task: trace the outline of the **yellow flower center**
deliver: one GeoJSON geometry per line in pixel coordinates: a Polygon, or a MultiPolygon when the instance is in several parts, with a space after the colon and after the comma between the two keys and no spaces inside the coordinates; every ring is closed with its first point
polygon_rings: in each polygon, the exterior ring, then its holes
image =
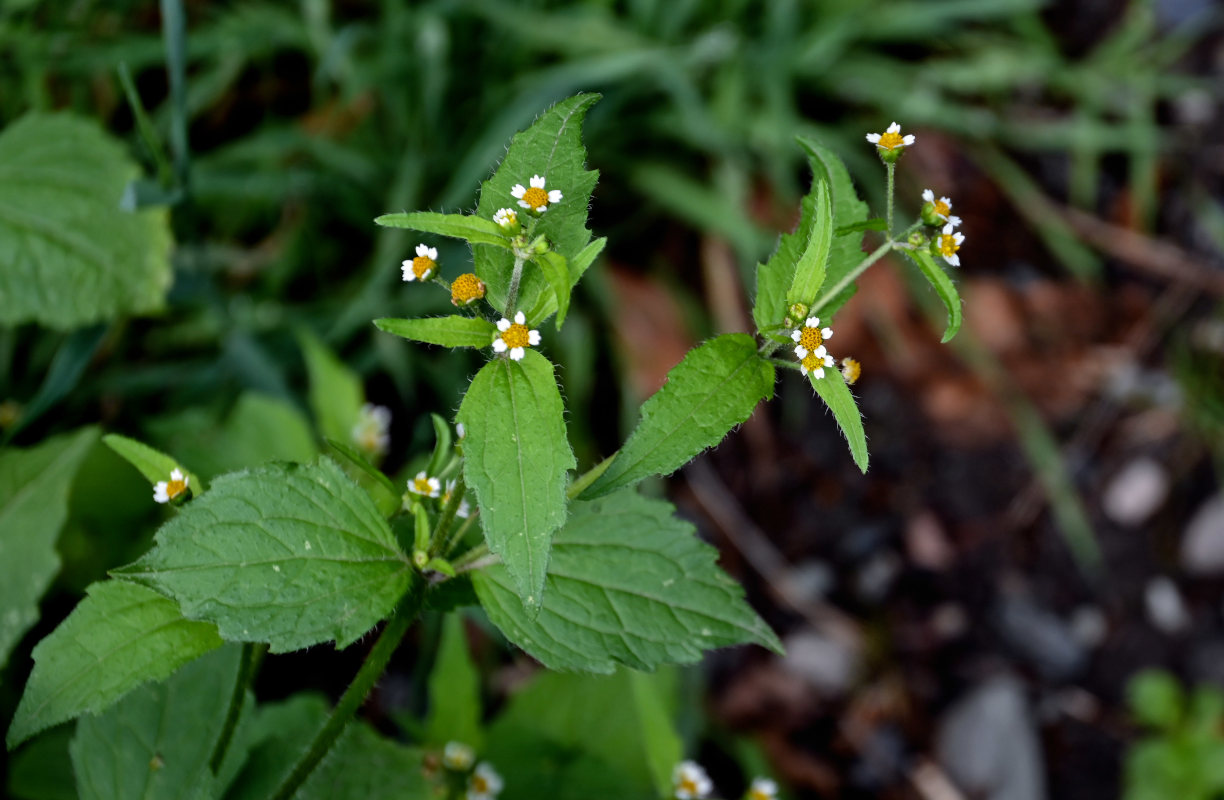
{"type": "Polygon", "coordinates": [[[417,493],[427,495],[432,494],[433,490],[429,482],[428,478],[413,478],[413,488],[417,493]]]}
{"type": "Polygon", "coordinates": [[[501,334],[501,338],[508,348],[524,348],[528,346],[530,341],[528,328],[524,325],[515,323],[511,325],[506,331],[501,334]]]}
{"type": "Polygon", "coordinates": [[[886,149],[890,150],[902,146],[904,143],[903,136],[898,132],[887,132],[882,134],[877,146],[882,149],[886,149]]]}
{"type": "Polygon", "coordinates": [[[547,206],[549,202],[548,197],[548,193],[543,189],[535,187],[531,187],[525,191],[522,200],[531,208],[537,210],[547,206]]]}
{"type": "Polygon", "coordinates": [[[688,777],[682,777],[677,788],[677,793],[685,792],[694,797],[698,795],[699,791],[698,785],[695,779],[688,777]]]}
{"type": "Polygon", "coordinates": [[[939,250],[944,257],[952,257],[960,248],[955,239],[954,235],[946,234],[940,236],[939,250]]]}
{"type": "Polygon", "coordinates": [[[847,384],[853,385],[861,375],[861,366],[859,362],[852,358],[846,358],[842,360],[842,372],[847,384]]]}
{"type": "Polygon", "coordinates": [[[451,287],[452,291],[452,303],[456,305],[464,305],[484,297],[486,292],[486,284],[479,280],[475,274],[466,273],[456,278],[451,287]]]}
{"type": "Polygon", "coordinates": [[[490,787],[487,779],[481,775],[473,775],[471,779],[471,787],[474,792],[479,793],[488,793],[490,787]]]}
{"type": "Polygon", "coordinates": [[[418,279],[425,279],[432,271],[436,265],[435,261],[426,256],[415,256],[412,262],[412,268],[414,273],[418,279]]]}
{"type": "Polygon", "coordinates": [[[820,329],[815,327],[805,327],[800,330],[800,337],[799,344],[809,351],[814,351],[823,344],[823,337],[820,329]]]}
{"type": "Polygon", "coordinates": [[[166,491],[167,496],[172,499],[183,493],[187,489],[187,484],[185,480],[173,480],[173,479],[167,482],[166,491]]]}
{"type": "Polygon", "coordinates": [[[774,798],[770,795],[761,790],[754,789],[750,793],[750,800],[774,800],[774,798]]]}
{"type": "Polygon", "coordinates": [[[814,352],[810,352],[807,356],[802,359],[801,364],[808,372],[812,372],[819,368],[823,367],[825,362],[823,357],[817,356],[814,352]]]}
{"type": "Polygon", "coordinates": [[[935,214],[946,217],[950,211],[950,205],[942,199],[933,204],[935,214]]]}

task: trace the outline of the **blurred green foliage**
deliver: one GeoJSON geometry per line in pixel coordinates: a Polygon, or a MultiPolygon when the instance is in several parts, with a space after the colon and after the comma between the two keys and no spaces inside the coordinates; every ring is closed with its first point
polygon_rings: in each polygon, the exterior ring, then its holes
{"type": "Polygon", "coordinates": [[[1136,720],[1152,732],[1133,745],[1127,755],[1125,771],[1125,800],[1161,800],[1174,797],[1186,800],[1211,800],[1224,794],[1224,694],[1215,688],[1201,686],[1188,694],[1174,676],[1162,671],[1152,670],[1138,674],[1128,686],[1129,705],[1136,720]]]}

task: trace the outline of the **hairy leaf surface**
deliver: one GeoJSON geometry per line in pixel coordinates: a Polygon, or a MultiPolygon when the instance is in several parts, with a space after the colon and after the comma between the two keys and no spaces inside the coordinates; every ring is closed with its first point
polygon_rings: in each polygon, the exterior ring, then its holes
{"type": "Polygon", "coordinates": [[[906,252],[918,266],[924,276],[935,290],[940,299],[944,304],[948,314],[948,323],[941,342],[945,343],[951,340],[959,330],[963,320],[961,299],[953,282],[942,267],[937,263],[931,253],[924,249],[906,252]]]}
{"type": "Polygon", "coordinates": [[[510,240],[503,229],[490,218],[457,214],[444,214],[432,212],[414,212],[389,214],[376,217],[375,223],[382,226],[410,229],[430,233],[434,233],[465,240],[473,244],[493,245],[505,249],[511,249],[510,240]]]}
{"type": "Polygon", "coordinates": [[[819,315],[827,321],[854,295],[856,288],[852,282],[835,292],[830,291],[866,257],[862,251],[863,233],[857,227],[868,219],[868,205],[859,199],[848,171],[839,157],[819,142],[801,137],[798,142],[808,153],[812,163],[813,173],[819,173],[821,165],[829,177],[833,203],[833,224],[835,229],[850,232],[834,236],[830,248],[823,288],[812,308],[812,313],[819,315]]]}
{"type": "Polygon", "coordinates": [[[443,317],[407,319],[384,318],[375,320],[374,324],[381,330],[410,340],[447,347],[463,347],[486,348],[490,346],[497,332],[495,324],[483,318],[452,315],[443,317]]]}
{"type": "Polygon", "coordinates": [[[840,371],[832,368],[826,368],[824,378],[816,378],[809,373],[809,379],[816,392],[831,411],[847,442],[857,466],[865,473],[868,466],[868,452],[861,414],[856,402],[840,371]]]}

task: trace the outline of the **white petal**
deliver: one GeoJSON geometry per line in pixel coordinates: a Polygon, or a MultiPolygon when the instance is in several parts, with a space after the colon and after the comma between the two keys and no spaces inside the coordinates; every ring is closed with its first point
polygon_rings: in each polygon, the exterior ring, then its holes
{"type": "Polygon", "coordinates": [[[947,197],[941,197],[940,202],[946,205],[950,209],[952,206],[952,201],[947,197]]]}
{"type": "Polygon", "coordinates": [[[530,345],[535,346],[539,345],[540,341],[540,335],[538,330],[531,330],[528,335],[529,343],[530,345]]]}
{"type": "Polygon", "coordinates": [[[522,198],[526,191],[525,187],[521,184],[517,184],[512,187],[511,193],[514,198],[522,198]]]}
{"type": "Polygon", "coordinates": [[[427,249],[427,254],[430,259],[436,261],[438,257],[438,252],[435,248],[431,247],[427,249]]]}
{"type": "Polygon", "coordinates": [[[868,141],[871,143],[876,144],[880,141],[881,135],[877,133],[870,133],[866,135],[867,142],[868,141]]]}
{"type": "Polygon", "coordinates": [[[809,371],[805,365],[801,363],[800,366],[801,373],[805,376],[807,375],[809,371]]]}
{"type": "Polygon", "coordinates": [[[799,342],[801,338],[801,330],[796,330],[792,332],[791,339],[795,342],[799,342]]]}
{"type": "Polygon", "coordinates": [[[464,423],[457,423],[455,427],[456,427],[456,432],[459,439],[465,438],[466,434],[466,429],[464,423]]]}
{"type": "Polygon", "coordinates": [[[549,203],[556,203],[560,202],[564,198],[560,190],[552,190],[548,192],[549,203]]]}
{"type": "Polygon", "coordinates": [[[827,350],[824,345],[819,345],[813,352],[816,357],[821,358],[826,358],[827,350]]]}
{"type": "Polygon", "coordinates": [[[417,244],[415,251],[417,256],[428,256],[430,248],[424,243],[417,244]]]}
{"type": "Polygon", "coordinates": [[[510,358],[515,361],[521,361],[525,354],[525,349],[522,347],[515,347],[510,350],[510,358]]]}
{"type": "Polygon", "coordinates": [[[532,206],[525,201],[519,199],[518,204],[519,206],[525,209],[531,210],[532,206]]]}
{"type": "Polygon", "coordinates": [[[819,317],[809,317],[806,321],[806,327],[813,328],[818,327],[820,323],[819,317]]]}
{"type": "Polygon", "coordinates": [[[831,356],[825,355],[823,359],[824,366],[831,367],[835,364],[831,356]]]}
{"type": "Polygon", "coordinates": [[[962,244],[965,238],[963,234],[958,232],[953,235],[953,239],[958,246],[962,244]]]}
{"type": "Polygon", "coordinates": [[[953,232],[953,226],[950,222],[944,226],[941,231],[943,235],[951,235],[953,232]]]}
{"type": "Polygon", "coordinates": [[[909,135],[905,135],[902,140],[904,145],[908,146],[912,145],[915,141],[915,136],[911,134],[909,135]]]}
{"type": "Polygon", "coordinates": [[[493,340],[492,349],[497,353],[502,353],[506,351],[507,347],[506,343],[500,338],[493,340]]]}
{"type": "Polygon", "coordinates": [[[497,323],[497,327],[499,331],[504,332],[510,328],[512,323],[507,318],[503,318],[497,323]]]}
{"type": "Polygon", "coordinates": [[[829,327],[824,327],[821,332],[823,339],[830,339],[833,335],[833,330],[829,327]]]}
{"type": "Polygon", "coordinates": [[[808,354],[808,350],[801,345],[797,345],[794,349],[794,352],[797,357],[801,359],[805,358],[808,354]]]}
{"type": "Polygon", "coordinates": [[[894,120],[886,130],[889,133],[896,133],[900,132],[901,128],[899,124],[894,120]]]}
{"type": "Polygon", "coordinates": [[[404,281],[408,282],[412,282],[416,280],[416,276],[414,272],[411,267],[404,267],[402,271],[402,277],[404,281]]]}
{"type": "Polygon", "coordinates": [[[172,470],[170,477],[172,481],[183,481],[183,474],[180,469],[176,468],[172,470]]]}
{"type": "Polygon", "coordinates": [[[525,325],[525,314],[521,310],[516,313],[514,320],[515,323],[521,325],[525,325]]]}
{"type": "Polygon", "coordinates": [[[542,189],[545,188],[546,180],[543,176],[535,175],[530,179],[530,185],[534,188],[538,188],[542,189]]]}
{"type": "Polygon", "coordinates": [[[167,491],[167,482],[159,482],[155,485],[154,496],[155,503],[165,503],[169,502],[169,497],[167,491]]]}
{"type": "Polygon", "coordinates": [[[436,477],[428,478],[427,483],[431,490],[435,492],[439,492],[441,488],[440,480],[436,477]]]}
{"type": "Polygon", "coordinates": [[[535,209],[536,212],[541,214],[547,212],[551,206],[544,205],[535,209]]]}
{"type": "Polygon", "coordinates": [[[923,191],[922,196],[923,200],[927,202],[934,203],[934,195],[932,190],[928,188],[923,191]]]}
{"type": "Polygon", "coordinates": [[[955,227],[959,226],[962,222],[961,218],[955,215],[946,217],[947,223],[955,227]]]}
{"type": "Polygon", "coordinates": [[[817,367],[812,373],[816,379],[823,379],[825,375],[824,367],[817,367]]]}
{"type": "Polygon", "coordinates": [[[960,267],[960,260],[958,255],[954,254],[950,256],[945,256],[946,261],[953,266],[960,267]]]}

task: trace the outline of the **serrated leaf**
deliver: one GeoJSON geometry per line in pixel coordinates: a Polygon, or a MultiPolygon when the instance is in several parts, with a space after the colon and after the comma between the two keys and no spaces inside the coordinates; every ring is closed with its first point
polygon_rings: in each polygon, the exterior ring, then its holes
{"type": "Polygon", "coordinates": [[[829,293],[865,258],[862,248],[863,235],[859,225],[868,219],[868,205],[859,199],[849,174],[840,158],[817,141],[800,137],[797,141],[809,155],[815,172],[817,161],[821,164],[829,177],[833,201],[833,223],[835,231],[846,230],[850,233],[835,235],[831,243],[823,290],[815,302],[811,304],[811,313],[831,320],[836,312],[854,295],[856,288],[852,282],[837,291],[829,293]]]}
{"type": "Polygon", "coordinates": [[[868,453],[861,415],[856,402],[840,371],[832,368],[826,368],[824,378],[816,378],[812,372],[808,377],[814,389],[832,413],[847,442],[856,465],[865,473],[868,466],[868,453]]]}
{"type": "Polygon", "coordinates": [[[116,571],[120,576],[146,584],[177,600],[186,618],[213,622],[225,640],[267,642],[274,654],[333,640],[344,648],[386,617],[416,577],[387,523],[367,494],[330,459],[320,458],[307,465],[279,464],[218,477],[205,495],[189,503],[157,532],[155,549],[134,564],[116,571]]]}
{"type": "Polygon", "coordinates": [[[137,440],[117,434],[108,434],[102,437],[103,443],[134,467],[148,480],[152,483],[168,480],[173,469],[180,469],[187,475],[189,488],[197,495],[203,491],[203,485],[197,476],[182,467],[177,460],[137,440]]]}
{"type": "MultiPolygon", "coordinates": [[[[581,140],[581,125],[587,111],[600,97],[594,94],[579,94],[556,104],[537,119],[530,127],[513,138],[504,159],[492,177],[482,185],[477,213],[479,217],[491,220],[499,208],[508,207],[519,212],[521,221],[527,221],[526,211],[519,208],[511,192],[515,184],[527,186],[534,175],[545,177],[547,190],[557,189],[563,193],[563,201],[551,205],[539,220],[534,233],[544,235],[556,251],[569,260],[575,260],[590,240],[590,232],[586,227],[588,204],[599,173],[584,169],[586,153],[581,140]]],[[[514,260],[513,253],[498,247],[478,244],[474,246],[475,272],[488,286],[487,300],[493,307],[504,313],[514,260]]],[[[539,270],[527,268],[523,273],[517,304],[519,308],[533,308],[548,285],[539,270]]]]}
{"type": "Polygon", "coordinates": [[[11,650],[39,616],[38,602],[61,566],[55,545],[67,517],[69,492],[77,469],[97,439],[97,429],[87,428],[72,433],[61,435],[28,449],[10,449],[0,452],[0,665],[6,663],[11,650]]]}
{"type": "Polygon", "coordinates": [[[52,114],[30,112],[0,132],[0,265],[0,325],[8,326],[31,321],[64,330],[127,314],[149,313],[161,309],[172,278],[169,253],[172,242],[168,215],[164,209],[128,213],[119,207],[127,185],[141,172],[126,154],[124,146],[91,121],[64,112],[52,114]]]}
{"type": "Polygon", "coordinates": [[[122,581],[109,580],[91,585],[85,597],[61,624],[34,648],[33,657],[35,664],[6,738],[10,749],[37,732],[85,713],[99,713],[141,684],[166,678],[177,668],[224,644],[213,624],[185,620],[175,602],[146,587],[122,581]]]}
{"type": "Polygon", "coordinates": [[[906,250],[907,255],[914,261],[946,307],[948,315],[948,323],[941,342],[945,343],[951,340],[959,330],[963,321],[961,300],[953,282],[945,272],[935,261],[930,252],[924,249],[906,250]]]}
{"type": "Polygon", "coordinates": [[[481,514],[481,524],[491,551],[500,555],[513,580],[523,604],[532,609],[538,608],[553,534],[566,518],[566,473],[576,465],[566,432],[563,406],[551,363],[536,351],[528,348],[521,362],[499,357],[485,365],[476,375],[461,404],[456,420],[465,425],[464,474],[466,485],[475,493],[481,514]]]}
{"type": "Polygon", "coordinates": [[[735,426],[746,421],[759,401],[773,396],[774,368],[769,362],[759,357],[754,339],[748,334],[726,334],[708,341],[688,353],[682,362],[669,372],[666,384],[643,405],[639,424],[604,473],[581,495],[588,499],[631,485],[651,475],[670,474],[707,448],[716,445],[735,426]]]}
{"type": "Polygon", "coordinates": [[[442,630],[436,658],[428,680],[429,713],[426,723],[425,743],[440,748],[450,741],[466,743],[478,751],[483,748],[483,734],[481,726],[482,706],[480,696],[480,675],[469,653],[462,615],[448,613],[443,619],[442,630]]]}
{"type": "Polygon", "coordinates": [[[786,294],[793,281],[796,266],[806,243],[810,240],[815,218],[815,197],[810,193],[801,200],[800,219],[794,231],[779,238],[778,246],[772,256],[763,264],[758,263],[756,270],[756,290],[753,309],[753,318],[758,330],[763,333],[778,330],[787,314],[786,294]]]}
{"type": "Polygon", "coordinates": [[[570,298],[571,286],[569,272],[565,257],[555,252],[549,251],[532,260],[539,266],[544,277],[551,288],[557,305],[556,329],[560,330],[568,310],[570,298]]]}
{"type": "Polygon", "coordinates": [[[833,237],[833,200],[829,175],[822,162],[814,159],[812,163],[813,175],[812,185],[809,195],[812,199],[811,223],[808,232],[807,242],[796,263],[792,280],[786,296],[787,305],[798,303],[809,305],[814,301],[825,278],[827,262],[833,237]]]}
{"type": "Polygon", "coordinates": [[[457,214],[445,214],[430,212],[414,212],[389,214],[376,217],[375,223],[382,226],[408,229],[462,239],[474,244],[487,244],[511,250],[511,242],[501,227],[490,218],[457,214]]]}
{"type": "MultiPolygon", "coordinates": [[[[607,242],[606,236],[590,242],[568,266],[571,293],[586,272],[603,250],[607,242]]],[[[536,324],[540,324],[550,316],[558,312],[558,301],[555,293],[542,292],[538,300],[527,315],[528,319],[533,320],[536,324]]]]}
{"type": "Polygon", "coordinates": [[[716,566],[717,551],[695,537],[693,526],[673,515],[670,503],[641,497],[628,490],[596,501],[574,503],[569,520],[555,538],[542,609],[534,620],[522,609],[503,566],[497,566],[475,573],[472,583],[491,621],[514,643],[551,669],[612,673],[618,663],[647,671],[665,663],[696,663],[705,650],[752,641],[780,652],[781,646],[773,632],[743,600],[743,589],[716,566]]]}
{"type": "Polygon", "coordinates": [[[485,348],[490,346],[497,332],[496,326],[491,322],[483,318],[451,315],[444,317],[409,319],[384,318],[375,320],[374,324],[381,330],[410,340],[447,347],[464,347],[485,348]]]}
{"type": "Polygon", "coordinates": [[[360,377],[343,363],[315,334],[304,328],[296,332],[306,365],[309,380],[308,395],[309,406],[322,437],[345,443],[352,443],[354,427],[358,422],[365,399],[365,392],[360,377]]]}
{"type": "Polygon", "coordinates": [[[202,800],[213,796],[214,779],[208,765],[213,745],[222,729],[239,667],[241,648],[233,644],[186,665],[163,683],[141,686],[101,716],[80,718],[70,749],[80,800],[129,800],[136,797],[151,800],[202,800]]]}

